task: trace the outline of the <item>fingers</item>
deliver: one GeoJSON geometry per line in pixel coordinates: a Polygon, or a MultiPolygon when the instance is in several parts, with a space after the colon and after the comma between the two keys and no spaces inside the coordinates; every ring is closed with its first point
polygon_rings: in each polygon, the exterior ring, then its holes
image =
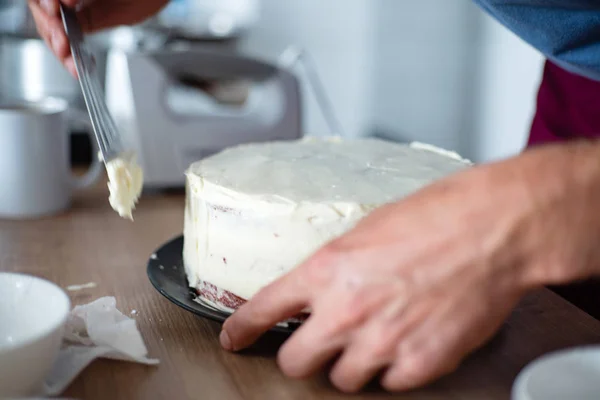
{"type": "Polygon", "coordinates": [[[315,316],[311,316],[292,336],[282,347],[278,354],[278,363],[280,368],[287,376],[295,378],[304,378],[310,376],[321,368],[326,363],[337,355],[341,351],[348,341],[347,337],[323,329],[322,318],[315,316]]]}
{"type": "Polygon", "coordinates": [[[65,59],[64,64],[65,67],[73,77],[77,79],[78,77],[78,75],[74,61],[72,56],[70,56],[65,59]]]}
{"type": "MultiPolygon", "coordinates": [[[[439,348],[434,346],[430,348],[421,348],[417,350],[405,351],[398,352],[396,362],[387,370],[382,379],[381,383],[388,391],[396,392],[408,390],[420,387],[430,383],[440,377],[453,371],[457,367],[461,357],[460,352],[448,345],[449,346],[439,348]]],[[[402,346],[401,347],[406,348],[409,346],[402,346]]]]}
{"type": "Polygon", "coordinates": [[[347,392],[355,392],[359,390],[366,384],[381,370],[388,367],[395,358],[398,345],[409,332],[417,327],[425,319],[429,312],[429,307],[422,303],[411,306],[405,301],[400,298],[391,302],[386,307],[381,307],[379,312],[371,318],[367,325],[353,338],[353,342],[349,345],[340,359],[335,365],[330,375],[331,382],[341,390],[347,392]]]}
{"type": "MultiPolygon", "coordinates": [[[[380,283],[369,284],[362,280],[363,284],[359,284],[357,279],[346,279],[342,278],[327,285],[327,291],[320,299],[313,301],[314,311],[308,321],[284,344],[279,353],[279,365],[286,375],[298,378],[310,376],[354,341],[357,336],[362,334],[364,327],[393,295],[389,290],[385,290],[380,283]]],[[[383,343],[370,343],[371,350],[383,343]]],[[[385,343],[394,343],[389,338],[385,343]]],[[[362,364],[354,367],[363,368],[362,364]]],[[[362,342],[366,346],[370,346],[362,342]]]]}
{"type": "MultiPolygon", "coordinates": [[[[58,0],[28,0],[31,13],[36,25],[39,35],[59,60],[73,76],[77,76],[72,58],[69,44],[60,16],[58,0]]],[[[75,3],[75,0],[65,0],[65,3],[75,3]]]]}
{"type": "Polygon", "coordinates": [[[61,60],[68,56],[70,52],[65,32],[61,21],[58,16],[58,0],[48,0],[44,2],[40,2],[35,0],[29,0],[29,6],[39,34],[46,42],[55,55],[61,60]],[[41,4],[45,4],[44,8],[41,4]]]}
{"type": "Polygon", "coordinates": [[[443,362],[435,356],[428,358],[421,356],[410,356],[412,357],[401,358],[387,370],[381,382],[383,387],[390,392],[400,392],[415,389],[426,385],[441,377],[454,372],[458,366],[460,358],[447,358],[443,362]]]}
{"type": "Polygon", "coordinates": [[[351,393],[359,391],[365,385],[381,370],[390,364],[394,356],[393,347],[389,348],[384,344],[363,341],[361,340],[349,346],[335,365],[330,375],[331,382],[339,389],[345,392],[351,393]],[[380,352],[373,347],[384,348],[388,351],[380,352]]]}
{"type": "Polygon", "coordinates": [[[59,1],[57,0],[41,0],[37,1],[42,9],[50,16],[58,16],[59,14],[59,1]]]}
{"type": "Polygon", "coordinates": [[[221,344],[225,349],[235,351],[248,347],[253,343],[265,332],[280,322],[301,312],[309,304],[309,291],[303,280],[302,274],[295,270],[261,290],[249,301],[243,305],[231,316],[224,322],[220,338],[221,344]]]}
{"type": "Polygon", "coordinates": [[[477,325],[474,315],[455,308],[439,307],[429,318],[423,320],[403,337],[396,348],[395,361],[383,376],[381,383],[388,391],[403,391],[417,388],[425,385],[455,370],[467,353],[474,349],[481,340],[481,336],[476,333],[484,324],[477,325]]]}
{"type": "Polygon", "coordinates": [[[321,251],[299,266],[263,289],[241,307],[224,323],[220,338],[222,346],[228,350],[240,350],[252,344],[265,332],[276,324],[299,313],[310,305],[310,301],[314,293],[327,282],[330,277],[331,265],[334,261],[326,252],[321,251]]]}

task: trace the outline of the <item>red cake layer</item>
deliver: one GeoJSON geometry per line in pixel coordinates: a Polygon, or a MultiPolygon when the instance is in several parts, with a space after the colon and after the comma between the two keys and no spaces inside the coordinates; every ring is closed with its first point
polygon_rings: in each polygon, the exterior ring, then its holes
{"type": "Polygon", "coordinates": [[[196,291],[199,296],[211,302],[224,307],[235,310],[239,308],[239,307],[247,301],[239,297],[228,291],[222,290],[211,284],[207,282],[200,280],[196,288],[196,291]]]}
{"type": "MultiPolygon", "coordinates": [[[[248,300],[243,299],[228,291],[220,289],[212,284],[204,281],[199,281],[196,290],[198,296],[220,306],[225,307],[229,309],[236,310],[248,300]]],[[[292,322],[300,322],[306,320],[310,314],[305,313],[301,313],[287,321],[292,322]]]]}

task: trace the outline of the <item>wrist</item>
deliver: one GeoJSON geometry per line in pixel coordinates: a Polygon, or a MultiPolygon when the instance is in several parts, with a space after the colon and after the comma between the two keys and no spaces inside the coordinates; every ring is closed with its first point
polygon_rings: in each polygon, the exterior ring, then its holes
{"type": "Polygon", "coordinates": [[[600,274],[600,141],[579,141],[564,144],[544,146],[524,153],[519,165],[522,182],[529,194],[530,204],[529,217],[531,221],[529,231],[525,237],[525,263],[530,284],[534,286],[568,283],[600,274]]]}

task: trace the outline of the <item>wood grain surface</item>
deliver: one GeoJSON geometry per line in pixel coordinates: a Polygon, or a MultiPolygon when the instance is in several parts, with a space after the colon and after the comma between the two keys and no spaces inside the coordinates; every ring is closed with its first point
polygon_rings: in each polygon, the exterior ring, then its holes
{"type": "Polygon", "coordinates": [[[410,399],[509,399],[513,379],[526,364],[546,352],[574,345],[600,343],[600,322],[587,315],[548,290],[539,291],[525,298],[496,337],[485,347],[467,359],[457,372],[422,390],[400,395],[387,394],[374,385],[360,394],[351,396],[339,393],[328,384],[326,372],[307,381],[297,381],[287,378],[278,370],[274,357],[277,347],[286,337],[268,335],[254,348],[242,354],[231,354],[221,350],[218,344],[219,325],[182,310],[157,293],[146,278],[146,262],[155,249],[182,232],[184,198],[182,193],[148,193],[144,195],[132,222],[119,218],[108,206],[106,186],[103,182],[98,187],[76,196],[71,210],[56,216],[28,221],[0,221],[0,270],[28,273],[49,279],[62,286],[95,282],[98,287],[70,293],[73,304],[83,304],[103,296],[115,296],[120,310],[127,315],[133,310],[151,356],[161,360],[159,367],[149,367],[117,361],[97,361],[87,368],[68,389],[64,396],[81,399],[298,399],[366,399],[387,398],[410,399]]]}

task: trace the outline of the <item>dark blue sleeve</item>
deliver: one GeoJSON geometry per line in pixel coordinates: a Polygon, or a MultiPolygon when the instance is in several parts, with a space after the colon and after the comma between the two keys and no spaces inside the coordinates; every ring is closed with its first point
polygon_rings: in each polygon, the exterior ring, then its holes
{"type": "Polygon", "coordinates": [[[600,81],[600,0],[473,0],[480,6],[510,30],[541,52],[549,59],[568,71],[596,80],[600,81]]]}

